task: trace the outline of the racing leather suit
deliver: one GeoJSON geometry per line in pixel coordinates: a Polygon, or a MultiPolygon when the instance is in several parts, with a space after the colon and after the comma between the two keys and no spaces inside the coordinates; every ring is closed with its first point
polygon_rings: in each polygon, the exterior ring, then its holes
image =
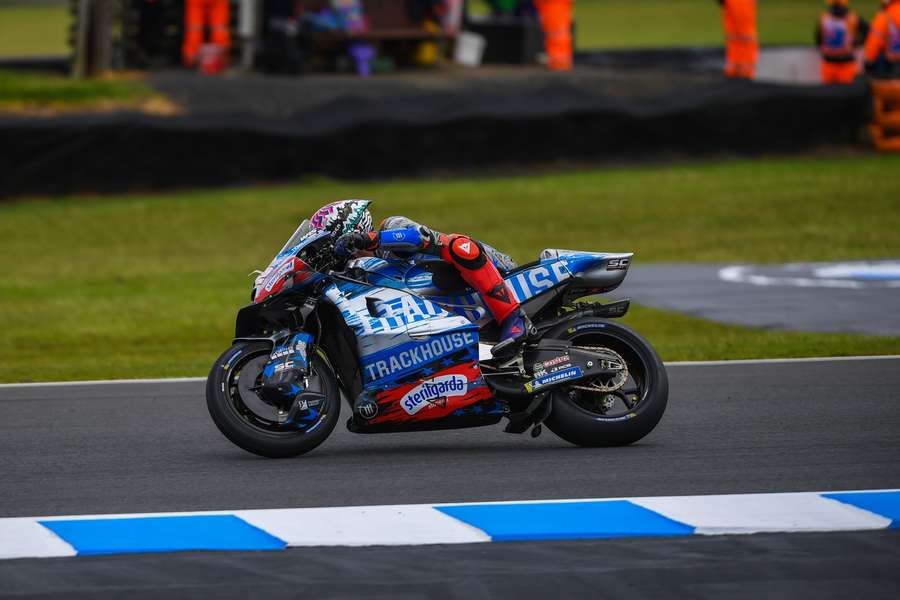
{"type": "MultiPolygon", "coordinates": [[[[464,235],[440,233],[404,217],[394,216],[384,219],[376,231],[366,234],[348,234],[355,237],[348,253],[358,250],[372,251],[380,257],[396,256],[400,258],[408,258],[417,253],[438,256],[455,267],[464,281],[478,292],[497,323],[504,327],[503,339],[507,337],[506,328],[515,329],[516,324],[506,325],[512,321],[521,320],[520,306],[500,273],[500,269],[511,270],[517,265],[511,258],[488,245],[464,235]]],[[[513,330],[512,337],[520,337],[519,332],[513,330]]]]}

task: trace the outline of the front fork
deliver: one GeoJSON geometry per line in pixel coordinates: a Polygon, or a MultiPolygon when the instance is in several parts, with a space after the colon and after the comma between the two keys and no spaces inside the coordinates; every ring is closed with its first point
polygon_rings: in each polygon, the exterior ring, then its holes
{"type": "Polygon", "coordinates": [[[281,410],[287,409],[285,423],[296,423],[301,421],[301,417],[320,406],[325,400],[325,396],[317,392],[308,391],[308,379],[310,372],[309,352],[313,346],[313,336],[304,332],[299,332],[290,335],[274,345],[268,361],[264,367],[260,384],[256,391],[263,400],[281,410]]]}

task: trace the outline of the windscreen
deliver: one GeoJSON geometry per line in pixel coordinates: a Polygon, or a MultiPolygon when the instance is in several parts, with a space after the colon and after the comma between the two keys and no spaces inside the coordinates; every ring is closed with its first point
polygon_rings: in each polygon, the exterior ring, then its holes
{"type": "Polygon", "coordinates": [[[304,236],[308,234],[311,229],[311,225],[309,220],[305,219],[299,226],[281,249],[276,256],[281,254],[286,250],[295,246],[302,240],[304,236]]]}
{"type": "Polygon", "coordinates": [[[271,272],[271,271],[279,266],[288,256],[296,254],[299,250],[298,246],[304,247],[320,239],[329,237],[330,233],[325,230],[316,230],[311,227],[309,220],[304,220],[291,236],[279,252],[274,257],[267,267],[257,279],[257,283],[271,272]]]}

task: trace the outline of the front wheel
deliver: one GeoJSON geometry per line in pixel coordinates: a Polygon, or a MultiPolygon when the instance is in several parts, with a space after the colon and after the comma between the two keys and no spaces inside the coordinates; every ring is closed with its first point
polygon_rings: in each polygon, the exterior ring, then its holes
{"type": "Polygon", "coordinates": [[[281,458],[301,455],[314,449],[328,437],[338,422],[340,410],[340,392],[333,370],[319,353],[311,353],[307,390],[324,394],[326,400],[318,407],[309,409],[298,421],[288,422],[286,418],[288,407],[278,407],[263,401],[254,390],[261,382],[262,372],[271,352],[271,345],[266,342],[240,342],[225,351],[214,364],[207,381],[206,395],[209,413],[220,431],[232,442],[248,452],[271,458],[281,458]]]}
{"type": "Polygon", "coordinates": [[[552,410],[546,421],[547,427],[561,438],[579,446],[621,446],[636,442],[651,432],[660,421],[666,408],[668,397],[668,382],[665,368],[652,346],[638,334],[625,326],[599,318],[583,318],[561,324],[543,337],[566,340],[576,346],[603,351],[610,351],[624,362],[626,369],[617,376],[585,381],[554,391],[552,397],[552,410]]]}

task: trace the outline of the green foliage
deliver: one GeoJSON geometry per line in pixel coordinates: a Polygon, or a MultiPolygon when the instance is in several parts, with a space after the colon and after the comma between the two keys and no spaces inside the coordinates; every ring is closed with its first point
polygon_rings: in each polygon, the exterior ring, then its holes
{"type": "Polygon", "coordinates": [[[69,53],[67,34],[71,19],[66,4],[28,6],[23,3],[11,6],[0,5],[0,57],[15,56],[13,57],[64,55],[69,53]]]}
{"type": "Polygon", "coordinates": [[[151,98],[156,94],[141,81],[106,80],[102,79],[78,80],[57,75],[13,72],[0,70],[0,110],[84,108],[101,105],[105,103],[118,107],[136,104],[151,98]]]}
{"type": "MultiPolygon", "coordinates": [[[[165,194],[39,199],[0,204],[0,381],[201,375],[230,341],[235,310],[249,299],[250,270],[264,266],[300,221],[323,204],[340,198],[365,197],[374,200],[375,218],[402,213],[444,230],[469,233],[512,253],[520,261],[533,260],[543,247],[637,252],[637,263],[676,261],[796,261],[900,256],[900,156],[872,156],[820,159],[775,159],[479,179],[346,183],[319,179],[293,185],[165,194]]],[[[766,331],[711,323],[698,319],[639,307],[627,319],[658,347],[665,360],[888,353],[900,353],[900,339],[766,331]]]]}
{"type": "MultiPolygon", "coordinates": [[[[722,44],[723,38],[719,6],[715,0],[575,0],[575,13],[578,47],[584,49],[689,46],[716,46],[722,44]]],[[[761,43],[765,45],[788,44],[811,45],[815,20],[824,7],[822,0],[758,0],[758,23],[761,43]]],[[[879,7],[878,0],[854,0],[851,5],[865,18],[870,19],[879,7]]],[[[484,7],[478,2],[473,2],[474,13],[486,13],[484,7]]]]}

